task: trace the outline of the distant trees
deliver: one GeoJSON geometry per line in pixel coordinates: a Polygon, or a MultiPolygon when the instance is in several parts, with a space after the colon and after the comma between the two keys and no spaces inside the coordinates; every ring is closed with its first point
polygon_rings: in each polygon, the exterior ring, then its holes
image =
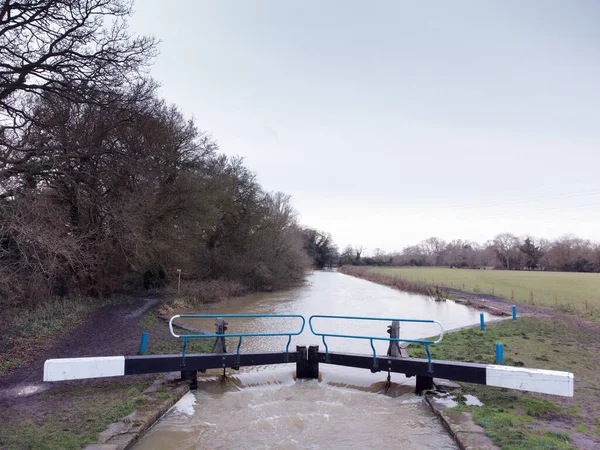
{"type": "Polygon", "coordinates": [[[480,252],[481,252],[480,247],[477,243],[458,239],[460,240],[454,240],[447,244],[445,249],[442,250],[442,258],[443,264],[453,267],[472,267],[480,264],[481,257],[480,252]]]}
{"type": "Polygon", "coordinates": [[[342,252],[340,255],[339,262],[340,265],[359,265],[360,261],[356,258],[356,253],[353,247],[351,246],[347,246],[342,252]]]}
{"type": "Polygon", "coordinates": [[[431,237],[422,242],[420,245],[422,248],[425,259],[426,262],[435,265],[441,265],[443,261],[444,252],[448,244],[443,240],[436,237],[431,237]]]}
{"type": "Polygon", "coordinates": [[[375,249],[373,256],[362,256],[365,251],[365,246],[351,247],[353,246],[347,246],[341,254],[339,258],[339,265],[372,266],[383,266],[392,265],[392,255],[386,254],[380,249],[375,249]]]}
{"type": "Polygon", "coordinates": [[[512,265],[513,268],[519,265],[519,259],[520,255],[519,251],[519,239],[515,236],[509,233],[502,233],[495,237],[492,244],[497,257],[502,263],[505,268],[510,270],[512,265]]]}
{"type": "Polygon", "coordinates": [[[447,243],[435,237],[427,239],[416,245],[405,247],[402,251],[386,256],[392,258],[392,265],[430,266],[437,265],[463,268],[492,267],[513,270],[552,270],[586,272],[600,272],[600,244],[595,243],[572,236],[564,236],[554,241],[550,241],[546,239],[537,239],[531,236],[521,238],[509,233],[500,233],[492,240],[482,245],[472,241],[454,240],[447,243]]]}
{"type": "Polygon", "coordinates": [[[528,269],[532,270],[537,268],[540,260],[544,253],[542,250],[541,246],[536,246],[532,238],[527,237],[522,244],[518,247],[524,257],[524,266],[528,269]]]}
{"type": "Polygon", "coordinates": [[[545,260],[549,266],[558,270],[582,272],[600,272],[600,246],[597,244],[593,244],[589,241],[568,235],[560,238],[552,243],[545,256],[545,260]]]}
{"type": "Polygon", "coordinates": [[[303,239],[304,248],[312,262],[313,266],[318,269],[329,268],[338,263],[339,257],[338,250],[329,234],[325,233],[309,228],[304,228],[301,232],[303,239]]]}

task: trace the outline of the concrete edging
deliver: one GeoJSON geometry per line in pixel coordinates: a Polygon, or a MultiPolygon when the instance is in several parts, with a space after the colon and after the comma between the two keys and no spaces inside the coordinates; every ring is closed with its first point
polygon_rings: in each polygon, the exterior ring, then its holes
{"type": "Polygon", "coordinates": [[[500,448],[493,443],[490,438],[485,435],[483,428],[473,422],[472,415],[466,412],[452,411],[448,411],[448,407],[439,402],[436,402],[436,397],[432,395],[425,395],[425,401],[430,408],[453,438],[458,446],[462,450],[500,450],[500,448]]]}
{"type": "Polygon", "coordinates": [[[176,403],[190,390],[190,385],[188,381],[170,381],[166,379],[159,379],[142,393],[148,397],[150,401],[155,401],[155,404],[145,405],[120,420],[109,425],[107,429],[100,433],[98,438],[99,444],[93,444],[86,446],[84,450],[126,450],[132,447],[134,443],[172,407],[176,403]],[[160,402],[153,394],[161,388],[172,395],[160,402]]]}

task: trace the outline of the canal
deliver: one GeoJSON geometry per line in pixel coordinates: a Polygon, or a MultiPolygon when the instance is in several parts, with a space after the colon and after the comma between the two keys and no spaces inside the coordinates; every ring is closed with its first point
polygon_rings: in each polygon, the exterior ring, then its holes
{"type": "MultiPolygon", "coordinates": [[[[420,397],[414,395],[414,378],[407,378],[401,374],[392,374],[392,387],[385,389],[386,372],[372,373],[366,370],[320,365],[320,380],[294,381],[295,364],[281,366],[242,368],[240,372],[231,371],[225,380],[215,372],[198,377],[198,391],[188,394],[151,429],[134,448],[138,450],[160,449],[251,448],[291,449],[396,447],[420,449],[456,449],[456,445],[420,397]]],[[[244,313],[271,314],[299,314],[308,317],[315,314],[432,319],[440,321],[446,330],[478,323],[479,311],[451,301],[436,302],[428,297],[406,293],[336,272],[315,272],[307,278],[307,285],[287,291],[255,294],[214,304],[197,313],[213,314],[244,313]]],[[[229,319],[229,332],[266,332],[298,328],[297,322],[285,319],[229,319]]],[[[335,333],[387,336],[385,323],[341,321],[318,321],[320,330],[335,333]]],[[[245,338],[241,351],[278,351],[284,349],[288,338],[276,337],[245,338]]],[[[331,351],[372,354],[369,341],[330,338],[327,342],[331,351]]],[[[401,338],[416,338],[437,335],[438,327],[432,324],[401,324],[401,338]]],[[[312,335],[307,326],[303,334],[293,339],[291,349],[297,345],[322,345],[318,337],[312,335]]],[[[205,329],[214,330],[214,323],[196,320],[195,325],[205,329]]],[[[386,354],[387,342],[378,342],[376,346],[378,354],[386,354]]],[[[231,342],[229,350],[234,352],[236,343],[231,342]]]]}

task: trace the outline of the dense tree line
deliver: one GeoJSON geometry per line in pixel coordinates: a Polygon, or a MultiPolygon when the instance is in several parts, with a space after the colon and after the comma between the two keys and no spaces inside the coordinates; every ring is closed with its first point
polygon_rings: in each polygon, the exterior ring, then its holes
{"type": "Polygon", "coordinates": [[[415,246],[406,247],[400,252],[390,255],[393,265],[435,266],[468,267],[472,268],[487,267],[515,270],[541,270],[587,272],[600,272],[600,244],[568,235],[552,241],[545,239],[540,239],[529,236],[519,237],[509,233],[502,233],[484,244],[480,244],[472,241],[456,240],[449,242],[433,237],[423,241],[415,246]]]}
{"type": "Polygon", "coordinates": [[[189,278],[236,280],[254,289],[283,287],[300,280],[310,260],[305,253],[306,235],[298,226],[288,195],[265,192],[240,159],[219,155],[216,143],[176,108],[157,97],[155,83],[149,78],[145,67],[157,50],[154,39],[130,35],[125,22],[132,9],[129,0],[52,0],[25,2],[5,0],[0,6],[0,300],[15,302],[39,300],[53,294],[107,295],[117,290],[167,283],[178,268],[189,278]]]}
{"type": "Polygon", "coordinates": [[[392,265],[392,256],[384,253],[381,249],[376,248],[373,255],[365,256],[364,254],[365,250],[365,246],[352,247],[354,246],[347,246],[341,253],[339,259],[339,266],[348,265],[361,266],[365,265],[372,266],[381,266],[392,265]]]}
{"type": "Polygon", "coordinates": [[[305,250],[312,263],[313,267],[318,269],[331,268],[339,263],[339,256],[337,247],[333,242],[331,235],[309,228],[304,228],[302,232],[304,247],[305,250]]]}

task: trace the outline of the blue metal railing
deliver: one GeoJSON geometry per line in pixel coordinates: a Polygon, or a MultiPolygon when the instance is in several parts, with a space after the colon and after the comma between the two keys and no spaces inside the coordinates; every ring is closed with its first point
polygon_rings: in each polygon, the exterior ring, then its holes
{"type": "Polygon", "coordinates": [[[306,321],[302,315],[288,314],[184,314],[172,316],[169,322],[169,328],[171,333],[174,337],[184,339],[184,344],[181,356],[185,357],[186,348],[188,339],[201,338],[215,338],[238,337],[239,339],[236,352],[239,356],[243,337],[263,337],[288,336],[285,353],[289,353],[289,346],[291,342],[292,336],[300,335],[304,329],[306,321]],[[256,333],[206,334],[199,334],[177,335],[173,329],[173,321],[179,318],[214,319],[239,318],[296,318],[301,320],[301,326],[298,332],[264,333],[256,333]]]}
{"type": "Polygon", "coordinates": [[[429,349],[429,345],[438,343],[442,341],[444,333],[443,325],[439,322],[434,320],[407,319],[395,318],[382,318],[366,317],[344,316],[319,315],[314,315],[309,318],[309,327],[313,335],[320,336],[325,347],[326,358],[328,354],[328,346],[325,339],[327,337],[359,339],[369,340],[373,352],[374,366],[377,360],[376,350],[373,343],[374,340],[415,343],[419,343],[424,344],[430,368],[431,370],[431,357],[429,349]],[[415,323],[436,323],[441,329],[438,340],[416,339],[408,339],[387,337],[352,335],[348,335],[325,333],[320,333],[315,331],[312,321],[317,318],[324,319],[366,320],[371,321],[379,321],[394,322],[392,321],[415,323]]]}

